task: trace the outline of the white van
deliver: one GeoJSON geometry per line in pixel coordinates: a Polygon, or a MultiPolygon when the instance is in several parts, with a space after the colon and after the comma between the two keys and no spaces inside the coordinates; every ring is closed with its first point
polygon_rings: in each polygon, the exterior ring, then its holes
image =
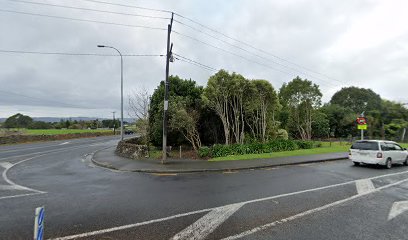
{"type": "Polygon", "coordinates": [[[408,154],[407,149],[403,148],[395,142],[390,141],[378,140],[363,140],[357,141],[351,146],[349,153],[349,159],[356,165],[360,165],[360,163],[382,165],[389,169],[392,167],[392,164],[397,163],[408,165],[408,154]]]}

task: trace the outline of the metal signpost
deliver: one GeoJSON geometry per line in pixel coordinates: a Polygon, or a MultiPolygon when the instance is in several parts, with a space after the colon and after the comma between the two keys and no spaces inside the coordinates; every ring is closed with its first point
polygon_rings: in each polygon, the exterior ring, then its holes
{"type": "Polygon", "coordinates": [[[35,208],[35,214],[34,233],[34,240],[43,240],[44,230],[44,224],[45,210],[43,205],[42,207],[35,208]]]}

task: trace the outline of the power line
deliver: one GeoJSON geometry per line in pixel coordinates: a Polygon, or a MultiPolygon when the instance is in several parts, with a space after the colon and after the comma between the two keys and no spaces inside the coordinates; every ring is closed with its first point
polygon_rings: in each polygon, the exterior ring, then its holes
{"type": "Polygon", "coordinates": [[[316,80],[319,80],[326,83],[331,84],[329,81],[310,75],[309,74],[287,65],[281,63],[277,61],[267,58],[255,53],[248,50],[237,45],[229,43],[229,42],[210,34],[202,30],[189,25],[177,20],[173,20],[176,22],[184,26],[189,28],[206,35],[221,42],[233,47],[241,50],[252,55],[267,61],[269,61],[275,64],[279,65],[283,67],[291,70],[307,77],[307,76],[316,80]]]}
{"type": "Polygon", "coordinates": [[[289,63],[306,70],[313,73],[320,75],[333,80],[337,81],[341,83],[345,83],[344,82],[331,77],[313,70],[309,68],[301,66],[302,65],[293,62],[266,51],[262,49],[255,47],[250,44],[235,38],[229,36],[224,33],[213,28],[207,26],[201,23],[190,18],[189,18],[177,13],[173,13],[177,16],[184,19],[196,24],[206,29],[221,35],[231,40],[235,41],[253,49],[263,53],[267,55],[269,55],[282,61],[289,63]]]}
{"type": "Polygon", "coordinates": [[[208,70],[213,71],[218,71],[217,69],[204,64],[198,62],[193,60],[180,55],[175,53],[173,53],[173,55],[177,56],[176,59],[184,62],[190,63],[199,67],[201,67],[208,70]]]}
{"type": "MultiPolygon", "coordinates": [[[[287,72],[262,63],[252,60],[244,56],[238,54],[234,52],[232,52],[217,46],[211,44],[200,40],[196,38],[183,34],[176,31],[173,31],[173,33],[190,39],[196,41],[200,43],[211,47],[222,51],[235,56],[243,59],[249,62],[251,62],[280,72],[285,74],[293,76],[292,73],[287,72]]],[[[281,82],[283,82],[282,80],[281,82]]]]}
{"type": "MultiPolygon", "coordinates": [[[[26,54],[30,54],[49,55],[55,55],[74,56],[120,56],[116,54],[109,54],[89,53],[77,53],[57,52],[48,52],[34,51],[30,51],[10,50],[6,50],[0,49],[1,54],[2,53],[9,53],[26,54]]],[[[162,54],[124,54],[121,56],[128,57],[162,57],[166,55],[162,54]]]]}
{"type": "Polygon", "coordinates": [[[43,17],[54,18],[59,19],[76,21],[85,22],[97,23],[111,25],[129,27],[135,28],[139,28],[155,30],[168,30],[164,28],[146,26],[142,25],[134,25],[117,23],[101,21],[92,20],[86,19],[82,19],[67,17],[58,16],[42,14],[17,11],[12,10],[0,9],[0,12],[5,12],[19,14],[26,15],[43,17]]]}
{"type": "MultiPolygon", "coordinates": [[[[172,32],[183,37],[188,38],[195,41],[200,43],[211,47],[222,51],[232,55],[236,56],[245,60],[249,62],[251,62],[270,69],[286,74],[290,76],[293,76],[294,73],[291,73],[271,66],[257,61],[255,61],[246,57],[236,53],[214,45],[188,35],[180,33],[176,31],[174,31],[172,32]]],[[[324,82],[322,83],[328,86],[328,83],[324,83],[324,82]]],[[[336,86],[335,84],[330,83],[331,85],[336,86]]],[[[285,82],[281,80],[280,80],[283,84],[285,82]]]]}
{"type": "Polygon", "coordinates": [[[168,13],[172,13],[171,11],[160,9],[149,8],[137,6],[132,5],[128,5],[115,3],[108,2],[95,0],[81,0],[83,1],[97,3],[107,5],[119,6],[124,7],[139,9],[151,11],[161,12],[168,13]]]}
{"type": "Polygon", "coordinates": [[[22,3],[38,5],[45,6],[56,7],[69,9],[80,10],[95,12],[103,13],[107,13],[112,14],[129,16],[138,17],[148,18],[157,19],[171,19],[168,17],[153,16],[149,15],[135,14],[120,12],[109,11],[96,9],[86,8],[69,6],[65,5],[61,5],[45,3],[36,2],[19,0],[7,0],[9,1],[18,3],[22,3]]]}

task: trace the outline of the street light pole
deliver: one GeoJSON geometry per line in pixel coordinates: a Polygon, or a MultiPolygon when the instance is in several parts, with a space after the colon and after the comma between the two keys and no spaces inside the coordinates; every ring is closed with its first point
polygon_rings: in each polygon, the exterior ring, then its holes
{"type": "Polygon", "coordinates": [[[120,56],[121,60],[121,140],[125,139],[124,138],[124,132],[123,115],[123,57],[120,51],[114,47],[110,46],[101,45],[97,45],[97,47],[104,48],[110,48],[116,50],[120,56]]]}

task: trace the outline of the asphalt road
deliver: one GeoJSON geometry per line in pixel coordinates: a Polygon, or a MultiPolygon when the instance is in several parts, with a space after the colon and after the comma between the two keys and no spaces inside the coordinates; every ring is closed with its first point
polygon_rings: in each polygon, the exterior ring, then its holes
{"type": "Polygon", "coordinates": [[[408,180],[408,167],[396,166],[389,170],[371,167],[355,167],[348,161],[321,163],[239,172],[166,175],[158,175],[112,171],[94,166],[89,159],[89,153],[116,144],[117,140],[112,137],[95,138],[6,146],[0,146],[0,170],[2,174],[0,181],[0,239],[33,239],[34,211],[37,206],[45,206],[45,239],[60,239],[408,239],[408,210],[408,180]]]}

